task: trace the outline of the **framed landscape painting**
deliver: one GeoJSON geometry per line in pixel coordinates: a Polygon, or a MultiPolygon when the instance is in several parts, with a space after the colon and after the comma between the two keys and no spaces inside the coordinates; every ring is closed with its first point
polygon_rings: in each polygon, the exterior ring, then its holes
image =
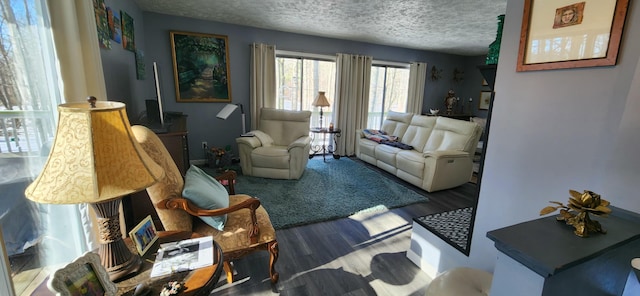
{"type": "Polygon", "coordinates": [[[228,47],[228,36],[209,34],[171,31],[170,36],[172,51],[174,78],[177,102],[231,102],[231,96],[228,47]]]}

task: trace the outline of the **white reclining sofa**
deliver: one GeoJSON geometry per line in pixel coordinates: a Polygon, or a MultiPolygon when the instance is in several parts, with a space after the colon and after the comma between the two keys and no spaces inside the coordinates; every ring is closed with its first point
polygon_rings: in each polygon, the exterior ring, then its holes
{"type": "Polygon", "coordinates": [[[404,180],[429,192],[447,189],[459,186],[469,181],[472,175],[473,165],[473,157],[480,137],[482,133],[482,128],[474,122],[459,120],[437,116],[415,115],[408,113],[389,112],[382,126],[382,131],[389,135],[397,137],[397,143],[383,144],[365,136],[371,134],[361,130],[357,130],[356,156],[360,159],[378,167],[404,180]]]}

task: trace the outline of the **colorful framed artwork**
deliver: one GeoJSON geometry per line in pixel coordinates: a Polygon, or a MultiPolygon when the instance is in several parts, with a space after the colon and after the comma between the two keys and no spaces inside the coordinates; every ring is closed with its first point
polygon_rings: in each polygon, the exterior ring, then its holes
{"type": "Polygon", "coordinates": [[[483,110],[488,110],[491,102],[492,94],[494,94],[490,91],[481,91],[479,99],[479,102],[478,109],[483,110]]]}
{"type": "Polygon", "coordinates": [[[141,50],[136,49],[135,51],[136,71],[136,76],[137,80],[142,80],[146,79],[146,66],[144,60],[144,52],[141,50]]]}
{"type": "Polygon", "coordinates": [[[231,102],[231,93],[229,67],[228,37],[223,35],[171,31],[170,35],[176,95],[177,102],[231,102]]]}
{"type": "Polygon", "coordinates": [[[616,64],[620,44],[629,2],[629,0],[587,0],[579,2],[568,1],[530,0],[525,0],[518,57],[516,68],[518,72],[525,71],[604,66],[610,66],[616,64]]]}
{"type": "Polygon", "coordinates": [[[110,32],[110,36],[111,40],[112,40],[119,44],[121,43],[121,21],[119,13],[108,7],[107,9],[108,21],[110,32]]]}
{"type": "Polygon", "coordinates": [[[124,49],[135,52],[135,40],[134,25],[134,21],[132,17],[122,10],[120,14],[121,18],[122,44],[124,49]]]}
{"type": "Polygon", "coordinates": [[[154,224],[152,220],[150,215],[144,219],[135,227],[129,232],[129,236],[134,243],[138,252],[141,256],[145,254],[150,248],[158,238],[157,232],[154,224]]]}
{"type": "Polygon", "coordinates": [[[71,296],[94,295],[114,296],[117,292],[117,288],[115,284],[109,280],[109,276],[105,268],[101,265],[99,256],[96,253],[88,252],[83,255],[59,270],[55,271],[48,283],[49,290],[55,293],[59,296],[71,296]]]}
{"type": "Polygon", "coordinates": [[[110,37],[110,32],[108,22],[108,18],[107,9],[104,0],[94,0],[93,2],[94,6],[94,10],[95,16],[97,33],[100,47],[102,48],[109,49],[111,48],[110,37]]]}

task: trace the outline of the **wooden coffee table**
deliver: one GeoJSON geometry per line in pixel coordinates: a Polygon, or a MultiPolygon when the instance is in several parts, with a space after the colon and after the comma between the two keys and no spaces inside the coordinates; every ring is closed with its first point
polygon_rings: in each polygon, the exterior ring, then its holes
{"type": "MultiPolygon", "coordinates": [[[[222,271],[222,266],[223,254],[221,248],[214,242],[213,246],[214,258],[215,263],[211,266],[189,271],[180,272],[169,275],[151,278],[150,275],[159,244],[191,238],[203,237],[197,233],[183,232],[172,232],[162,231],[157,233],[158,239],[151,248],[147,251],[143,257],[143,263],[141,269],[131,277],[126,278],[115,282],[118,288],[118,295],[132,295],[137,285],[144,282],[151,290],[150,295],[159,295],[164,285],[170,281],[177,281],[184,282],[186,289],[179,295],[208,295],[218,281],[222,271]]],[[[135,247],[129,238],[125,238],[125,242],[132,252],[136,253],[135,247]]]]}

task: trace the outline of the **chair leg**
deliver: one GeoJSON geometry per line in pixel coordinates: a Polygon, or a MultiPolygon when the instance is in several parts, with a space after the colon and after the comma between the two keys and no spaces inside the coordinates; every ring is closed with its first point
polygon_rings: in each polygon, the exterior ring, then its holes
{"type": "Polygon", "coordinates": [[[278,244],[277,240],[272,242],[268,243],[268,249],[270,253],[270,257],[269,268],[270,278],[272,283],[276,283],[277,282],[279,278],[279,274],[276,272],[275,268],[275,264],[278,259],[279,251],[278,244]]]}
{"type": "Polygon", "coordinates": [[[227,279],[227,283],[232,283],[233,281],[233,274],[234,272],[233,267],[229,261],[225,260],[223,263],[223,267],[225,271],[227,279]]]}

